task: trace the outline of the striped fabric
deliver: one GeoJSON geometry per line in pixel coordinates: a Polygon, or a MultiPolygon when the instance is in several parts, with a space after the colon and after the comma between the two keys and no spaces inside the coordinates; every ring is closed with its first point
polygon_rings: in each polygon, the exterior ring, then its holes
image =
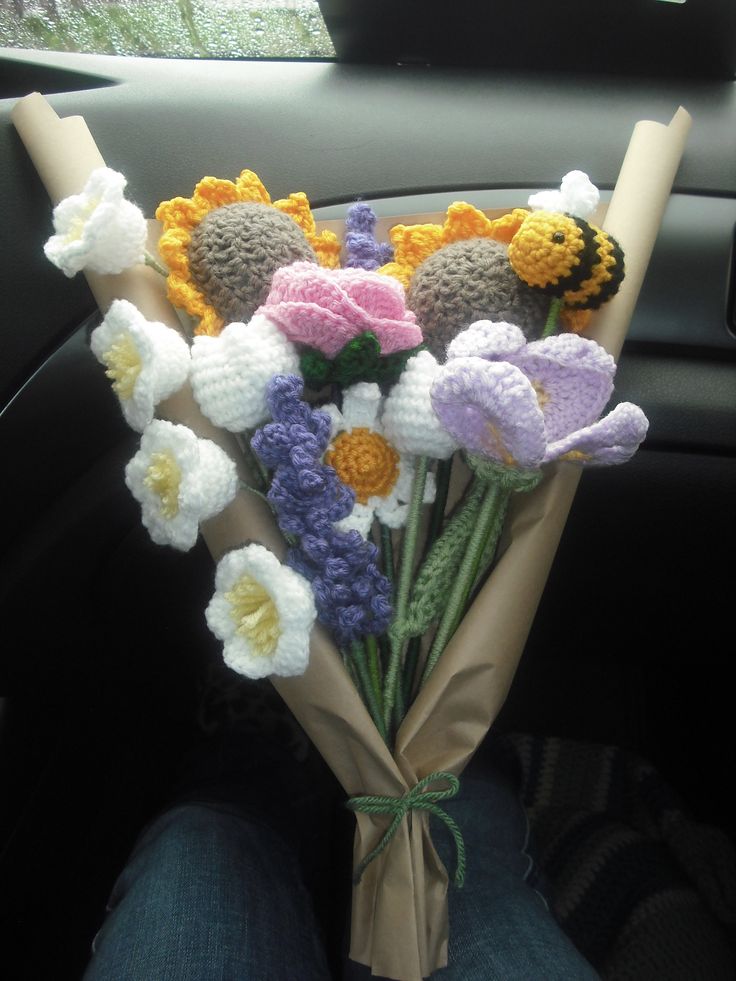
{"type": "Polygon", "coordinates": [[[505,734],[499,739],[520,770],[536,853],[553,911],[567,934],[607,981],[733,981],[736,976],[736,851],[727,836],[718,829],[695,822],[686,812],[681,801],[651,764],[620,748],[524,734],[505,734]]]}

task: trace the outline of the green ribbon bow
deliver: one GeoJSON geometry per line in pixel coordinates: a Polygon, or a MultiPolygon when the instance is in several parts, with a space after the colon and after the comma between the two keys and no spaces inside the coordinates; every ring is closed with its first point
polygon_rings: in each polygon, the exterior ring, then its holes
{"type": "Polygon", "coordinates": [[[400,797],[382,796],[357,796],[349,799],[345,804],[351,811],[369,814],[386,814],[393,815],[392,822],[376,847],[362,860],[353,877],[354,885],[359,882],[365,869],[386,847],[392,839],[404,817],[412,810],[424,810],[441,819],[452,835],[456,849],[456,868],[454,878],[455,885],[459,888],[463,886],[466,866],[465,845],[459,825],[437,803],[453,797],[459,792],[459,779],[453,774],[446,771],[436,771],[426,776],[404,795],[400,797]],[[439,780],[446,781],[450,785],[446,790],[425,791],[426,787],[439,780]]]}

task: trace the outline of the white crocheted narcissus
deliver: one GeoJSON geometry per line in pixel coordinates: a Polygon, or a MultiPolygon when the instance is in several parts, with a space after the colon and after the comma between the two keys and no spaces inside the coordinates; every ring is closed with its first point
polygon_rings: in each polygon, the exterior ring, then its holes
{"type": "Polygon", "coordinates": [[[125,471],[126,485],[142,506],[142,521],[156,544],[167,544],[183,551],[189,550],[196,542],[200,522],[216,515],[232,501],[237,491],[238,481],[235,465],[221,448],[211,441],[199,438],[187,427],[162,420],[154,420],[145,429],[138,452],[128,464],[125,471]]]}
{"type": "Polygon", "coordinates": [[[194,396],[204,415],[216,425],[233,432],[242,432],[260,425],[269,415],[266,399],[267,385],[275,374],[299,374],[299,357],[295,347],[269,318],[262,314],[256,314],[247,324],[233,323],[226,326],[218,336],[198,336],[193,339],[191,381],[194,396]]]}
{"type": "Polygon", "coordinates": [[[224,642],[223,658],[229,667],[248,678],[257,679],[271,675],[290,676],[303,674],[308,664],[310,634],[316,615],[313,594],[308,581],[295,571],[282,563],[267,549],[260,545],[252,544],[227,553],[218,564],[215,582],[215,593],[206,610],[207,624],[216,637],[224,642]]]}
{"type": "Polygon", "coordinates": [[[140,432],[153,420],[155,405],[182,387],[189,373],[190,359],[189,348],[185,340],[174,330],[161,323],[147,321],[133,304],[125,300],[115,300],[111,305],[102,323],[91,334],[91,348],[98,361],[105,366],[107,375],[118,398],[126,420],[133,429],[140,432]]]}
{"type": "Polygon", "coordinates": [[[384,406],[382,421],[387,438],[401,451],[417,456],[425,456],[435,459],[447,459],[460,447],[442,426],[432,406],[430,395],[431,387],[440,367],[434,356],[428,351],[421,351],[416,355],[410,358],[397,384],[391,389],[384,406]]]}
{"type": "MultiPolygon", "coordinates": [[[[332,439],[324,458],[326,463],[334,468],[340,480],[355,492],[355,502],[351,514],[336,523],[337,529],[345,531],[357,529],[364,538],[368,536],[374,517],[390,528],[401,528],[407,520],[415,469],[413,456],[398,451],[386,438],[379,418],[382,400],[379,386],[374,383],[358,383],[345,390],[343,396],[342,411],[333,404],[323,407],[332,419],[332,439]]],[[[435,500],[434,474],[428,474],[425,487],[424,504],[435,500]]]]}
{"type": "Polygon", "coordinates": [[[144,260],[147,229],[145,217],[139,208],[124,198],[123,193],[127,182],[123,175],[108,168],[100,168],[92,172],[81,193],[63,199],[53,211],[54,234],[43,247],[47,258],[70,278],[83,269],[106,274],[118,273],[144,260]]]}

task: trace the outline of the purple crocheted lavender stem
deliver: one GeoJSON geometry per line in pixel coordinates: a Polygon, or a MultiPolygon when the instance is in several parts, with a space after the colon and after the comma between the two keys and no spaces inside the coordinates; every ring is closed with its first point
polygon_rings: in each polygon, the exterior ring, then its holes
{"type": "Polygon", "coordinates": [[[390,243],[377,242],[375,235],[376,216],[370,206],[364,203],[358,202],[349,208],[345,218],[346,232],[344,242],[346,254],[345,266],[356,267],[372,271],[393,260],[393,249],[390,243]]]}
{"type": "Polygon", "coordinates": [[[302,400],[303,382],[298,376],[275,376],[269,385],[268,403],[273,421],[256,432],[250,444],[263,463],[274,471],[268,497],[274,507],[281,531],[299,537],[299,545],[289,550],[287,563],[311,582],[319,620],[333,631],[338,643],[344,646],[363,635],[384,633],[393,614],[390,602],[391,584],[377,566],[378,551],[372,543],[365,541],[357,531],[341,532],[333,524],[351,513],[354,503],[354,493],[340,482],[334,469],[320,462],[330,440],[330,420],[328,414],[312,408],[302,400]]]}

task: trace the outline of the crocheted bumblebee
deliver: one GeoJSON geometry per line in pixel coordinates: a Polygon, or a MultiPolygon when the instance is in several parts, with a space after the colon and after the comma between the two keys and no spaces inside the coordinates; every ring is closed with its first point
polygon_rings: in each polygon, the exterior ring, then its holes
{"type": "Polygon", "coordinates": [[[520,208],[500,220],[510,238],[508,249],[509,262],[516,273],[527,284],[563,301],[566,306],[575,309],[597,309],[617,292],[625,275],[623,251],[614,237],[587,221],[585,217],[593,211],[598,202],[598,191],[583,172],[573,171],[564,177],[559,190],[532,195],[529,200],[531,213],[520,208]]]}
{"type": "Polygon", "coordinates": [[[617,292],[624,277],[624,258],[622,249],[613,237],[580,217],[565,213],[540,211],[526,213],[509,245],[508,253],[510,264],[519,277],[530,286],[562,300],[566,306],[578,309],[597,309],[617,292]]]}

